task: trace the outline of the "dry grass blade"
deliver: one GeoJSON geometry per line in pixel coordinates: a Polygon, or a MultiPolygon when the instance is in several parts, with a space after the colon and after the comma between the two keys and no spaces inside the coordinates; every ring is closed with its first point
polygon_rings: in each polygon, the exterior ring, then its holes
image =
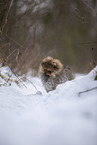
{"type": "Polygon", "coordinates": [[[32,84],[38,93],[38,90],[34,84],[28,79],[25,79],[32,84]]]}
{"type": "MultiPolygon", "coordinates": [[[[18,49],[16,49],[12,51],[7,57],[7,58],[2,61],[2,63],[6,62],[11,55],[16,51],[18,51],[18,49]]],[[[18,55],[18,52],[17,53],[18,55]]]]}
{"type": "Polygon", "coordinates": [[[18,79],[18,81],[20,81],[22,85],[26,88],[27,88],[27,87],[19,77],[13,70],[14,69],[10,68],[12,72],[18,79]]]}
{"type": "Polygon", "coordinates": [[[13,0],[11,0],[11,2],[6,16],[4,26],[3,24],[2,31],[3,31],[6,25],[8,20],[8,16],[13,3],[13,0]]]}

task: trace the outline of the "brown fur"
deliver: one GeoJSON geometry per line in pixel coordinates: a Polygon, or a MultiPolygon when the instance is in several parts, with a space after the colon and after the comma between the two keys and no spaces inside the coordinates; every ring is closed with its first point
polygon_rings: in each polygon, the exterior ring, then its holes
{"type": "Polygon", "coordinates": [[[51,58],[53,57],[48,56],[47,58],[43,59],[43,60],[40,65],[39,72],[42,82],[47,92],[51,91],[55,89],[56,89],[56,87],[57,85],[67,81],[68,80],[72,79],[72,73],[69,67],[65,67],[65,69],[63,65],[60,61],[61,60],[55,59],[51,58]]]}

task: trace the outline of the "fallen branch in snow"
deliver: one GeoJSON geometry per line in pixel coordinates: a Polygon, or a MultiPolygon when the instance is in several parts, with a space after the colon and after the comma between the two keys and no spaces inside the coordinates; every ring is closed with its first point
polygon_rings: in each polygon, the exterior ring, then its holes
{"type": "Polygon", "coordinates": [[[78,96],[81,96],[79,95],[93,90],[97,89],[97,87],[93,87],[95,88],[92,88],[88,90],[83,91],[78,93],[78,96]]]}

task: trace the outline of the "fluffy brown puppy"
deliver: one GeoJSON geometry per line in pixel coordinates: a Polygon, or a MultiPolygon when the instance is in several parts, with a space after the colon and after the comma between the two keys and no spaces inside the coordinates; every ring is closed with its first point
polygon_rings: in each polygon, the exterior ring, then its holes
{"type": "Polygon", "coordinates": [[[42,82],[47,92],[51,91],[55,89],[56,89],[56,87],[57,85],[67,81],[68,80],[74,79],[73,78],[73,76],[71,71],[69,67],[65,67],[65,69],[63,65],[60,61],[61,60],[55,59],[51,58],[53,57],[48,56],[47,58],[43,59],[43,60],[40,65],[39,72],[41,79],[42,82]]]}

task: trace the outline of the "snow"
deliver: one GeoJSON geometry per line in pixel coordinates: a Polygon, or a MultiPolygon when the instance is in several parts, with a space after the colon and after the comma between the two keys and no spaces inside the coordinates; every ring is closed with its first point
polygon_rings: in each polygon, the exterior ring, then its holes
{"type": "MultiPolygon", "coordinates": [[[[57,86],[56,90],[46,93],[39,78],[28,76],[28,78],[34,85],[34,86],[27,81],[23,83],[28,87],[26,88],[21,84],[19,87],[16,83],[12,82],[10,87],[8,83],[6,84],[8,85],[0,87],[0,145],[97,145],[97,87],[97,80],[94,80],[96,75],[97,67],[88,74],[83,76],[79,76],[73,80],[57,86]],[[86,91],[88,92],[83,92],[86,91]]],[[[4,68],[0,68],[0,72],[4,75],[12,74],[8,67],[2,67],[4,68]]],[[[0,84],[6,83],[0,78],[0,84]]],[[[11,76],[15,79],[14,75],[11,76]]]]}

